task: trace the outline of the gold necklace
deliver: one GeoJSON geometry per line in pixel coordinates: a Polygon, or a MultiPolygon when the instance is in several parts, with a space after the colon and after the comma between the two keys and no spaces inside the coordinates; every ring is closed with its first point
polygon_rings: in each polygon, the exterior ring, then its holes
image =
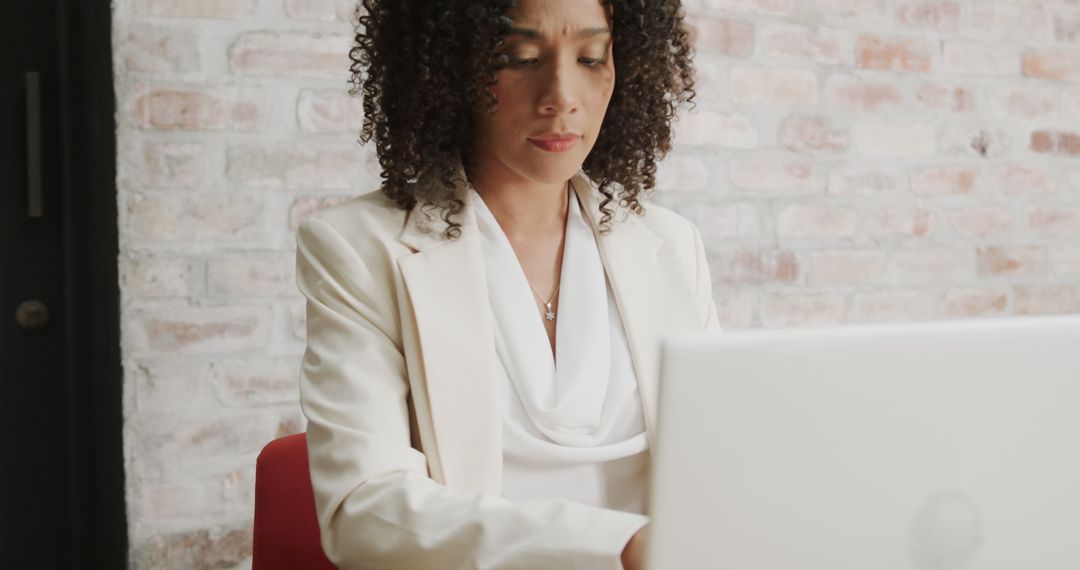
{"type": "Polygon", "coordinates": [[[550,321],[555,319],[556,315],[551,306],[551,304],[560,287],[561,287],[561,283],[557,286],[550,299],[546,302],[537,294],[535,290],[529,282],[530,288],[543,305],[544,304],[547,310],[544,315],[546,319],[550,321]]]}
{"type": "MultiPolygon", "coordinates": [[[[556,314],[551,305],[561,286],[561,281],[557,286],[549,300],[545,302],[526,277],[527,283],[534,294],[537,298],[547,309],[543,316],[548,320],[551,321],[556,318],[556,314]]],[[[568,180],[568,186],[567,190],[569,194],[571,188],[573,188],[572,181],[568,180]]]]}

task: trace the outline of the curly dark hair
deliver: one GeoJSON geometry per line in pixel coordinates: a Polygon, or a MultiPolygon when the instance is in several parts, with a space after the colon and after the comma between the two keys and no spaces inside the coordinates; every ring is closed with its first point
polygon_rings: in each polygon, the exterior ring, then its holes
{"type": "MultiPolygon", "coordinates": [[[[363,97],[364,122],[358,139],[363,145],[374,138],[383,181],[381,190],[403,209],[412,210],[420,198],[425,202],[421,209],[432,222],[431,208],[439,208],[447,227],[443,234],[448,240],[460,237],[460,223],[451,220],[465,205],[454,193],[454,165],[457,160],[469,161],[473,145],[472,111],[486,100],[488,113],[495,109],[496,97],[490,90],[507,60],[495,54],[512,22],[506,15],[516,0],[364,0],[356,7],[354,44],[350,51],[350,95],[363,97]],[[413,183],[425,176],[435,177],[441,184],[418,185],[413,183]]],[[[616,74],[614,89],[599,135],[582,167],[604,196],[600,204],[602,233],[609,230],[612,212],[608,205],[614,200],[640,217],[646,209],[637,201],[640,193],[655,188],[656,164],[671,150],[672,122],[681,103],[694,104],[693,50],[680,0],[600,0],[612,10],[613,55],[616,74]]]]}

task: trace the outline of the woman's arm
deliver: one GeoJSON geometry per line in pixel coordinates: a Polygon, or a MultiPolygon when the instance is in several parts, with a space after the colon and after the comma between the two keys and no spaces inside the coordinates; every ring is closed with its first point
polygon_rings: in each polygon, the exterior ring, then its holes
{"type": "Polygon", "coordinates": [[[649,520],[645,517],[559,499],[516,503],[494,495],[452,490],[428,478],[426,457],[410,445],[408,384],[389,277],[381,280],[341,235],[325,222],[311,217],[300,225],[297,235],[297,284],[307,300],[307,345],[299,378],[301,407],[308,420],[307,437],[312,480],[323,547],[329,559],[343,569],[364,568],[421,570],[425,568],[524,569],[534,568],[621,569],[620,556],[630,537],[649,520]]]}

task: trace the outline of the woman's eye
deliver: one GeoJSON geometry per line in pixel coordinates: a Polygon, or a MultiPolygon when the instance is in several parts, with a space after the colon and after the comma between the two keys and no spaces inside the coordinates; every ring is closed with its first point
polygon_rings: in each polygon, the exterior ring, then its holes
{"type": "Polygon", "coordinates": [[[536,58],[522,58],[506,55],[505,55],[503,60],[506,65],[513,67],[523,67],[530,64],[537,62],[539,60],[536,58]]]}
{"type": "MultiPolygon", "coordinates": [[[[526,67],[535,64],[539,62],[539,58],[533,57],[516,57],[508,55],[503,55],[501,59],[506,66],[517,68],[526,67]]],[[[607,59],[587,58],[579,58],[579,62],[588,67],[596,67],[606,63],[607,59]]]]}

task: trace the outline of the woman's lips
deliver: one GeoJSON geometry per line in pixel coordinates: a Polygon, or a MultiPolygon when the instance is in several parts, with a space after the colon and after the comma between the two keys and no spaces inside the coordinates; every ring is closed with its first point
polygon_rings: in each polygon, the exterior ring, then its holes
{"type": "Polygon", "coordinates": [[[528,138],[529,142],[544,150],[551,152],[563,152],[572,149],[577,143],[581,136],[568,136],[566,137],[538,139],[528,138]]]}

